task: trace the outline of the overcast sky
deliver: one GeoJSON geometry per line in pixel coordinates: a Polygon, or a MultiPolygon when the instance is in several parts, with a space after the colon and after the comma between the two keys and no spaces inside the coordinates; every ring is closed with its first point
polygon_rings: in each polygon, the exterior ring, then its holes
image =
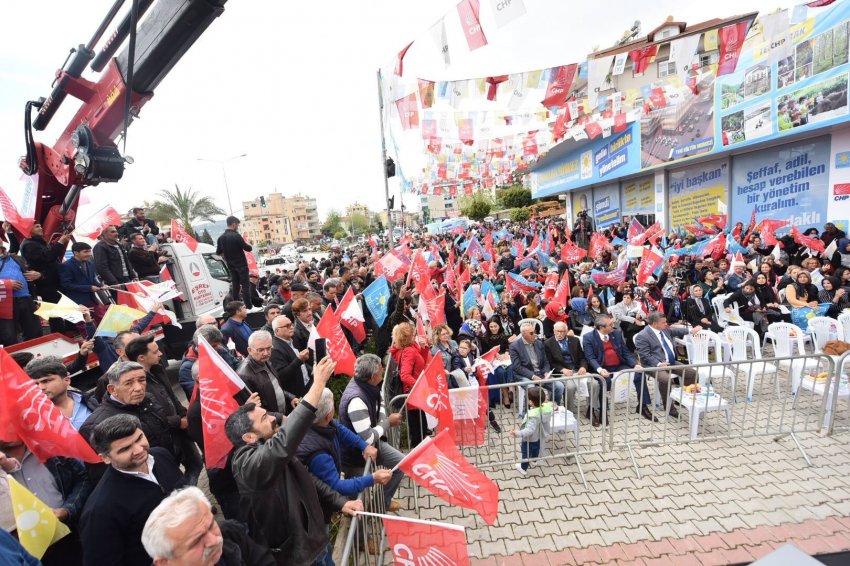
{"type": "MultiPolygon", "coordinates": [[[[791,6],[789,0],[721,0],[687,3],[671,0],[644,2],[609,1],[524,0],[528,13],[503,28],[492,27],[489,0],[481,0],[482,24],[490,45],[470,53],[460,32],[454,0],[283,1],[229,0],[225,11],[167,76],[128,133],[127,153],[135,159],[120,182],[85,189],[95,206],[111,204],[121,213],[175,184],[212,196],[227,211],[227,202],[220,166],[197,159],[224,160],[245,153],[249,154],[226,165],[234,211],[241,209],[241,201],[277,190],[288,196],[300,192],[317,198],[320,216],[358,200],[376,211],[384,205],[375,71],[380,67],[391,70],[397,52],[412,40],[417,40],[405,60],[405,76],[437,79],[472,78],[538,69],[583,60],[594,46],[608,47],[639,19],[645,34],[670,15],[692,24],[712,18],[791,6]],[[427,29],[446,12],[453,66],[446,70],[427,29]]],[[[23,114],[25,101],[49,94],[52,77],[72,46],[87,41],[113,0],[90,0],[70,5],[66,0],[4,0],[0,26],[0,184],[16,201],[19,197],[18,157],[24,153],[23,114]]],[[[48,130],[36,133],[36,140],[52,144],[76,107],[70,96],[48,130]]],[[[415,209],[417,198],[407,195],[404,203],[415,209]]]]}

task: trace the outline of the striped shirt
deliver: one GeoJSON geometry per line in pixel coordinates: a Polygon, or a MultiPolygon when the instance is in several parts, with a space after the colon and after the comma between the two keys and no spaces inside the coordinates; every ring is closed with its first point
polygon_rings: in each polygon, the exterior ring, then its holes
{"type": "Polygon", "coordinates": [[[351,400],[348,406],[348,415],[351,421],[353,431],[357,434],[369,445],[377,446],[381,438],[389,427],[386,412],[383,394],[379,409],[378,424],[374,427],[372,427],[368,408],[365,402],[360,398],[356,397],[351,400]]]}

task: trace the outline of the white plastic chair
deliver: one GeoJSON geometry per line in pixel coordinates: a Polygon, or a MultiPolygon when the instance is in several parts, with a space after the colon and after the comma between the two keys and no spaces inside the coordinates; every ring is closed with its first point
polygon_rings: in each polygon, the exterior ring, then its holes
{"type": "MultiPolygon", "coordinates": [[[[759,336],[754,329],[740,326],[732,326],[725,329],[722,334],[729,342],[730,362],[745,362],[745,368],[738,367],[738,371],[747,374],[747,400],[752,401],[753,392],[756,376],[773,375],[778,371],[774,364],[766,362],[756,362],[762,359],[762,354],[759,336]],[[749,357],[749,345],[752,346],[753,358],[749,357]]],[[[736,400],[735,387],[735,377],[732,378],[733,400],[736,400]]]]}
{"type": "Polygon", "coordinates": [[[525,318],[519,321],[518,326],[520,329],[524,323],[530,323],[534,325],[538,336],[542,338],[543,332],[543,324],[541,320],[534,318],[525,318]]]}
{"type": "Polygon", "coordinates": [[[842,340],[850,343],[850,312],[846,312],[839,315],[837,319],[840,326],[842,330],[842,340]]]}
{"type": "Polygon", "coordinates": [[[713,308],[718,325],[722,328],[726,328],[729,323],[729,318],[725,310],[723,303],[728,296],[728,294],[715,296],[711,301],[711,304],[713,308]]]}
{"type": "MultiPolygon", "coordinates": [[[[773,339],[775,357],[782,357],[796,355],[805,356],[804,335],[803,330],[794,324],[783,322],[769,324],[768,330],[773,339]]],[[[817,359],[801,358],[794,360],[782,360],[778,362],[778,368],[787,370],[791,378],[792,394],[796,394],[799,387],[803,372],[807,369],[816,369],[819,365],[817,359]]]]}
{"type": "MultiPolygon", "coordinates": [[[[687,348],[689,363],[693,365],[713,363],[718,363],[722,361],[722,350],[720,337],[713,332],[703,329],[691,336],[687,343],[687,348]],[[714,353],[714,360],[710,359],[710,351],[713,347],[714,353]]],[[[722,366],[696,367],[699,384],[704,387],[715,379],[734,379],[734,374],[728,368],[722,366]]]]}
{"type": "Polygon", "coordinates": [[[830,339],[842,337],[843,329],[836,319],[819,315],[808,320],[808,329],[811,335],[814,349],[814,353],[822,353],[824,346],[830,339]]]}

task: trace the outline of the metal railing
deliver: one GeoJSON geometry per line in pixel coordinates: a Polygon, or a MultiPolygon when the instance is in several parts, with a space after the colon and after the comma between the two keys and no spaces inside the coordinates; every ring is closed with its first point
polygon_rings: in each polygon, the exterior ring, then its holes
{"type": "MultiPolygon", "coordinates": [[[[345,542],[340,560],[334,560],[337,564],[354,566],[375,564],[380,565],[384,563],[384,551],[386,536],[381,519],[372,515],[356,514],[347,524],[347,530],[340,529],[338,537],[345,536],[345,542]]],[[[365,489],[359,494],[358,499],[363,502],[365,512],[372,514],[386,514],[383,485],[377,484],[373,486],[365,489]]],[[[372,474],[376,467],[371,460],[367,459],[362,475],[372,474]]]]}

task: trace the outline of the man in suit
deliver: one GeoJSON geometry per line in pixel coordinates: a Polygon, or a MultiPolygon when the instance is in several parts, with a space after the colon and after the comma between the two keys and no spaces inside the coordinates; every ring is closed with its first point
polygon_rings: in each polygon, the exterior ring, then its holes
{"type": "MultiPolygon", "coordinates": [[[[634,341],[641,364],[645,367],[664,367],[678,364],[675,352],[674,338],[681,337],[688,334],[688,330],[682,326],[669,327],[665,316],[658,312],[653,312],[648,315],[646,328],[636,335],[634,341]]],[[[698,372],[692,367],[678,370],[653,372],[658,384],[663,402],[666,408],[672,378],[677,377],[682,378],[685,385],[695,383],[698,372]]],[[[669,408],[669,415],[674,418],[678,418],[678,411],[674,405],[669,408]]],[[[696,326],[690,332],[695,333],[700,331],[702,327],[696,326]]]]}
{"type": "MultiPolygon", "coordinates": [[[[599,315],[594,322],[595,330],[586,334],[583,339],[584,354],[588,364],[589,370],[605,378],[606,384],[606,389],[610,389],[611,385],[612,374],[618,371],[633,369],[641,369],[634,356],[628,349],[621,331],[614,328],[613,318],[608,315],[599,315]]],[[[650,399],[647,387],[642,381],[641,375],[636,373],[634,379],[635,388],[638,393],[640,412],[643,417],[649,420],[658,420],[653,416],[649,407],[650,399]]],[[[598,396],[599,410],[601,410],[604,393],[600,388],[598,396]]]]}
{"type": "MultiPolygon", "coordinates": [[[[563,322],[557,322],[554,326],[554,335],[544,341],[544,349],[550,366],[555,374],[561,374],[565,376],[582,375],[587,372],[587,364],[581,349],[579,339],[572,335],[568,335],[567,325],[563,322]]],[[[575,396],[576,390],[576,380],[568,380],[564,382],[567,400],[567,409],[575,415],[577,411],[575,396]]],[[[588,404],[588,419],[590,409],[588,404]]]]}
{"type": "Polygon", "coordinates": [[[274,333],[270,362],[284,390],[300,399],[309,389],[312,383],[312,376],[310,372],[310,367],[306,363],[310,357],[310,350],[305,348],[300,351],[296,349],[292,341],[294,334],[294,324],[289,318],[281,315],[272,322],[274,333]]]}
{"type": "MultiPolygon", "coordinates": [[[[515,381],[539,381],[547,378],[551,370],[542,341],[538,340],[534,323],[523,323],[520,328],[520,339],[513,341],[509,347],[509,352],[515,381]]],[[[545,385],[553,396],[556,404],[562,405],[565,387],[563,382],[555,382],[545,385]]],[[[519,404],[520,416],[524,416],[525,408],[524,389],[520,387],[520,399],[519,404]]]]}
{"type": "Polygon", "coordinates": [[[95,293],[101,289],[96,279],[96,271],[92,261],[92,247],[86,242],[75,242],[71,248],[73,256],[59,266],[59,278],[61,291],[73,301],[84,306],[91,307],[95,306],[95,293]]]}
{"type": "Polygon", "coordinates": [[[293,397],[289,392],[285,391],[269,361],[272,353],[273,336],[269,333],[262,330],[253,332],[248,340],[248,355],[242,362],[237,370],[237,374],[241,377],[250,390],[258,394],[262,405],[266,410],[275,413],[290,413],[293,407],[290,402],[293,397]]]}

